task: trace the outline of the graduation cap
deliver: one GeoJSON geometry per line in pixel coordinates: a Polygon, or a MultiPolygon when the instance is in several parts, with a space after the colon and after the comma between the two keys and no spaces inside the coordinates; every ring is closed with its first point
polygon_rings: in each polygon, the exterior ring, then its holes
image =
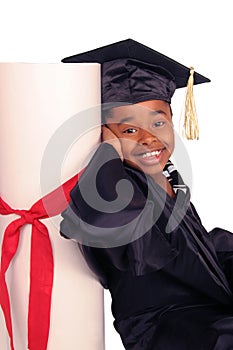
{"type": "Polygon", "coordinates": [[[148,100],[162,100],[170,103],[176,88],[187,87],[186,100],[185,105],[186,109],[184,125],[184,133],[188,139],[192,139],[199,138],[199,133],[195,109],[193,94],[193,85],[211,81],[209,79],[195,72],[193,68],[189,68],[162,54],[132,39],[127,39],[83,53],[75,55],[62,59],[62,63],[91,63],[96,62],[101,64],[101,73],[102,77],[101,88],[102,103],[107,105],[129,103],[137,103],[148,100]]]}

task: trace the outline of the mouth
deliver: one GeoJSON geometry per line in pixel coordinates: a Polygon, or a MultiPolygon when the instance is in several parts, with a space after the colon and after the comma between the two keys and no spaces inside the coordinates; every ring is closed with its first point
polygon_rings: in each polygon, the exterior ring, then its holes
{"type": "Polygon", "coordinates": [[[137,156],[142,163],[150,165],[159,163],[160,160],[163,154],[163,153],[166,149],[166,147],[164,147],[159,149],[153,150],[147,150],[144,152],[137,154],[137,156]]]}
{"type": "Polygon", "coordinates": [[[159,158],[159,157],[164,150],[167,148],[164,147],[160,147],[162,148],[150,150],[146,150],[143,152],[137,154],[137,156],[143,159],[147,159],[157,157],[155,158],[159,158]]]}
{"type": "Polygon", "coordinates": [[[144,160],[145,159],[149,158],[154,157],[158,158],[159,157],[161,153],[165,148],[164,148],[162,149],[161,149],[153,151],[142,153],[141,156],[144,160]]]}

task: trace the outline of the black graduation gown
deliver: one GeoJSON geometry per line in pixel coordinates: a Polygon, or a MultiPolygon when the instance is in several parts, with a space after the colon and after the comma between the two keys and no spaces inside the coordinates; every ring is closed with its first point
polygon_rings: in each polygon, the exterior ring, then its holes
{"type": "MultiPolygon", "coordinates": [[[[109,289],[112,297],[112,312],[115,319],[114,326],[119,333],[126,349],[141,350],[229,350],[233,348],[233,234],[218,227],[208,233],[202,225],[201,221],[190,199],[189,189],[183,185],[176,193],[175,199],[168,196],[164,190],[140,172],[122,163],[113,147],[102,143],[78,183],[71,192],[71,201],[69,207],[62,213],[61,234],[65,237],[77,240],[85,259],[104,287],[109,289]],[[116,192],[116,184],[123,179],[129,181],[132,192],[128,189],[116,192]],[[90,199],[99,195],[107,202],[107,206],[97,200],[91,204],[90,199]],[[116,206],[111,211],[111,202],[116,206]],[[120,204],[115,202],[121,196],[120,204]],[[93,190],[95,183],[98,193],[93,190]],[[122,208],[127,199],[129,203],[122,208]],[[129,197],[131,193],[133,198],[129,201],[129,197]]],[[[182,183],[178,172],[172,171],[170,180],[175,190],[176,182],[182,183]]]]}

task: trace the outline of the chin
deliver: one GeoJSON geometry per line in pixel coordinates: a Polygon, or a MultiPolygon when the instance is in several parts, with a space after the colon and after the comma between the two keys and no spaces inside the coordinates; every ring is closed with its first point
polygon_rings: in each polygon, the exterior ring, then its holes
{"type": "Polygon", "coordinates": [[[150,176],[155,176],[162,173],[162,172],[164,168],[165,164],[164,165],[159,163],[155,165],[147,166],[145,166],[139,163],[137,163],[131,160],[125,160],[126,164],[133,168],[134,168],[141,171],[143,173],[150,176]]]}

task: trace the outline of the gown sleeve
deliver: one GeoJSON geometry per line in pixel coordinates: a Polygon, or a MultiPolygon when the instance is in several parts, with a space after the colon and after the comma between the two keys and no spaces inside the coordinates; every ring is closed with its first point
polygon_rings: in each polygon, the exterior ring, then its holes
{"type": "Polygon", "coordinates": [[[213,229],[213,230],[209,232],[210,237],[214,245],[216,253],[218,257],[219,262],[226,276],[231,289],[233,292],[233,233],[224,229],[218,228],[218,227],[213,229]]]}
{"type": "Polygon", "coordinates": [[[71,192],[71,200],[69,206],[62,214],[63,219],[60,228],[61,235],[67,238],[76,240],[87,262],[91,268],[98,276],[103,286],[107,288],[107,279],[106,275],[110,266],[121,271],[130,271],[135,275],[142,275],[148,272],[159,270],[179,253],[172,248],[155,222],[155,218],[159,209],[156,205],[156,201],[149,198],[147,189],[144,181],[137,181],[129,174],[115,149],[110,144],[104,143],[98,149],[78,182],[71,192]]]}

